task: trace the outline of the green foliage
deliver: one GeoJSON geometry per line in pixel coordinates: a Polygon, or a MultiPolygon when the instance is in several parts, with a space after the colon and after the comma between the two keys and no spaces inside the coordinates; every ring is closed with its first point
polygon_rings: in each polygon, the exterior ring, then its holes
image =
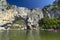
{"type": "Polygon", "coordinates": [[[24,27],[26,26],[26,23],[20,20],[16,20],[18,21],[14,21],[16,22],[12,25],[11,29],[21,29],[21,27],[25,26],[24,27]],[[15,26],[15,24],[18,24],[18,26],[15,26]],[[22,26],[22,25],[23,25],[24,26],[22,26]]]}
{"type": "Polygon", "coordinates": [[[40,20],[39,21],[39,25],[43,28],[48,29],[55,28],[53,29],[57,28],[60,28],[60,27],[57,26],[60,26],[60,19],[54,18],[44,18],[40,20]]]}
{"type": "Polygon", "coordinates": [[[25,22],[20,20],[18,20],[14,23],[16,24],[25,25],[25,22]]]}

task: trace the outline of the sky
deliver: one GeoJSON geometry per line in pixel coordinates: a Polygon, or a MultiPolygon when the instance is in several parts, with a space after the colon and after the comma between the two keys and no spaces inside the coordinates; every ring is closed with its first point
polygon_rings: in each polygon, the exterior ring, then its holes
{"type": "Polygon", "coordinates": [[[26,7],[30,9],[35,8],[41,8],[41,9],[45,6],[53,3],[55,0],[7,0],[7,2],[11,5],[16,5],[22,7],[26,7]]]}

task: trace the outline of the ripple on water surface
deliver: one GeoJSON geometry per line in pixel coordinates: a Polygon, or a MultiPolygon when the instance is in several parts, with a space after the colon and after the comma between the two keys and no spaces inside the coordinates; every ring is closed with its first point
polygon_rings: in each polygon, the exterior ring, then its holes
{"type": "Polygon", "coordinates": [[[40,32],[36,31],[26,31],[14,30],[8,30],[10,31],[6,31],[0,32],[0,40],[60,40],[60,32],[53,32],[41,31],[40,32]]]}

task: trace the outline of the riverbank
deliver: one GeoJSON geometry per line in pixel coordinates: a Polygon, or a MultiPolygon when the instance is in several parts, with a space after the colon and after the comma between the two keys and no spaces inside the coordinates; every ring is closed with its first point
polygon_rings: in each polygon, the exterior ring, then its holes
{"type": "MultiPolygon", "coordinates": [[[[30,30],[25,28],[8,28],[8,29],[6,29],[4,27],[0,27],[0,30],[30,30]]],[[[59,29],[39,29],[39,30],[42,30],[42,31],[58,31],[59,29]]],[[[36,30],[36,29],[33,29],[33,30],[36,30]]],[[[38,30],[38,29],[37,29],[38,30]]]]}

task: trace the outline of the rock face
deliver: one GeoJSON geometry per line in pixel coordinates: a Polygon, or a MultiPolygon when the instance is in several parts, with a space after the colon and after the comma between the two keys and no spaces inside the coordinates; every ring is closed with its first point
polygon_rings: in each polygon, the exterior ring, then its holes
{"type": "Polygon", "coordinates": [[[55,0],[53,4],[60,4],[60,0],[55,0]]]}
{"type": "Polygon", "coordinates": [[[34,28],[38,28],[39,26],[38,21],[43,18],[43,14],[41,10],[38,8],[34,9],[30,9],[32,10],[22,7],[15,7],[14,5],[14,9],[16,9],[16,11],[17,11],[19,16],[24,19],[27,25],[28,26],[30,26],[26,28],[29,29],[30,27],[30,29],[34,28]]]}
{"type": "Polygon", "coordinates": [[[32,29],[32,28],[36,28],[39,29],[39,26],[38,21],[43,18],[43,14],[41,10],[38,8],[30,10],[29,14],[26,16],[28,16],[27,23],[28,21],[27,25],[32,29]]]}
{"type": "Polygon", "coordinates": [[[5,8],[7,5],[6,0],[0,0],[0,11],[2,11],[2,9],[7,10],[5,8]]]}
{"type": "MultiPolygon", "coordinates": [[[[14,13],[13,9],[8,10],[4,11],[6,12],[0,13],[0,26],[3,27],[7,26],[8,23],[8,27],[11,23],[12,25],[12,23],[15,19],[16,13],[17,15],[16,10],[14,13]]],[[[1,12],[2,12],[2,11],[1,10],[1,12]]]]}
{"type": "Polygon", "coordinates": [[[15,17],[20,17],[24,20],[25,20],[28,26],[32,29],[32,26],[36,26],[37,28],[38,24],[38,20],[42,19],[43,18],[43,14],[41,10],[38,8],[30,10],[26,8],[22,7],[19,7],[13,6],[13,9],[11,9],[3,11],[3,14],[1,10],[0,15],[0,26],[4,26],[3,27],[8,25],[8,23],[11,27],[11,25],[15,19],[15,17]],[[28,18],[28,19],[27,20],[27,18],[28,18]]]}
{"type": "Polygon", "coordinates": [[[60,7],[59,9],[57,5],[49,5],[43,8],[44,16],[50,18],[60,18],[60,7]]]}
{"type": "Polygon", "coordinates": [[[55,0],[52,5],[45,6],[43,9],[44,15],[45,17],[52,18],[60,18],[60,0],[55,0]]]}
{"type": "MultiPolygon", "coordinates": [[[[0,7],[1,5],[0,10],[0,27],[5,27],[6,29],[12,25],[15,20],[19,18],[24,20],[26,23],[26,25],[28,25],[30,29],[34,28],[38,28],[39,24],[38,26],[38,21],[43,18],[43,14],[41,10],[39,8],[33,9],[30,10],[30,9],[23,7],[18,7],[14,5],[12,5],[10,9],[7,9],[8,3],[7,5],[6,0],[0,0],[0,5],[1,3],[0,7]]],[[[8,8],[9,8],[9,7],[8,6],[8,8]]]]}

